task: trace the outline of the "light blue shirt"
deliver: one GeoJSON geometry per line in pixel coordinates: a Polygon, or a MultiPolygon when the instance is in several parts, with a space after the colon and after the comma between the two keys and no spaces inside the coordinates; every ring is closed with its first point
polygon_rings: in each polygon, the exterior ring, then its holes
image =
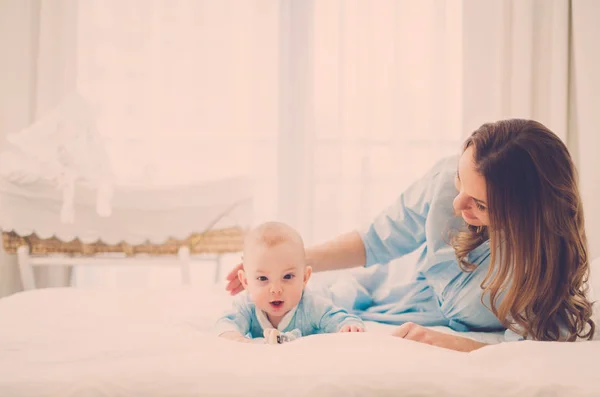
{"type": "MultiPolygon", "coordinates": [[[[306,288],[298,305],[283,317],[277,328],[280,332],[285,333],[291,332],[298,336],[304,336],[321,333],[336,333],[345,325],[361,325],[364,329],[364,323],[358,316],[351,314],[343,308],[334,305],[332,301],[326,297],[316,293],[306,288]]],[[[262,338],[266,328],[274,328],[263,311],[257,308],[245,290],[234,299],[232,310],[226,313],[217,321],[216,330],[218,335],[230,331],[236,331],[249,338],[262,338]]]]}
{"type": "MultiPolygon", "coordinates": [[[[454,183],[459,157],[449,157],[439,162],[398,197],[394,203],[376,217],[370,225],[360,231],[366,252],[366,269],[356,272],[353,281],[343,280],[331,288],[333,302],[351,308],[364,320],[398,325],[407,322],[413,322],[425,326],[447,326],[456,331],[497,331],[505,329],[490,310],[482,304],[482,282],[488,271],[490,259],[489,241],[484,242],[469,254],[468,260],[477,266],[473,272],[463,272],[459,266],[454,250],[447,242],[447,233],[452,228],[466,226],[461,217],[454,215],[453,201],[458,193],[454,183]],[[388,262],[420,249],[420,254],[415,268],[407,268],[412,274],[409,281],[400,283],[388,279],[388,262]]],[[[511,331],[506,331],[506,340],[518,340],[522,338],[511,331]]],[[[489,306],[489,298],[485,302],[489,306]]]]}

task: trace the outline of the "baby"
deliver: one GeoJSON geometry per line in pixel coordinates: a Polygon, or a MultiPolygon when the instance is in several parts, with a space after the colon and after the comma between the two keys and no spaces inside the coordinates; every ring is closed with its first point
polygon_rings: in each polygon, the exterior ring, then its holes
{"type": "Polygon", "coordinates": [[[238,277],[245,290],[234,301],[233,310],[217,320],[217,331],[219,336],[242,342],[252,342],[254,338],[265,338],[267,343],[282,343],[303,336],[319,333],[350,332],[364,332],[364,324],[360,318],[339,307],[334,306],[331,300],[313,293],[305,288],[313,270],[306,264],[303,240],[298,233],[288,225],[277,222],[267,222],[250,231],[244,242],[244,270],[239,270],[238,277]]]}

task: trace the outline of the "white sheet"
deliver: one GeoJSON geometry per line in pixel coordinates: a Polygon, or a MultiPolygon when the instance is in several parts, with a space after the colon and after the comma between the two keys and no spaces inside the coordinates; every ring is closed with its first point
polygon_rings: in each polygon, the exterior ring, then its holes
{"type": "MultiPolygon", "coordinates": [[[[216,396],[242,395],[251,396],[281,396],[283,392],[295,396],[319,396],[358,395],[381,396],[401,395],[506,396],[600,396],[600,382],[595,366],[600,355],[600,341],[570,344],[523,342],[498,344],[469,354],[457,353],[388,336],[389,326],[368,324],[370,332],[363,334],[345,334],[310,336],[286,345],[246,345],[219,339],[209,332],[218,313],[229,304],[229,299],[220,288],[210,291],[185,288],[170,290],[105,290],[49,289],[21,293],[0,300],[0,396],[216,396]]],[[[499,334],[473,336],[493,342],[499,340],[499,334]]]]}

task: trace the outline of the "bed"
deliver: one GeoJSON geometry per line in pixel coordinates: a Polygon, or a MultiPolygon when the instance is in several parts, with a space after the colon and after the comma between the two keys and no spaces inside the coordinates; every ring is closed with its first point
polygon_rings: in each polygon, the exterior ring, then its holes
{"type": "MultiPolygon", "coordinates": [[[[232,303],[220,283],[209,289],[189,286],[189,258],[195,252],[234,252],[240,248],[240,233],[226,234],[224,241],[206,233],[240,228],[240,217],[230,218],[231,210],[248,201],[250,190],[244,180],[232,178],[174,190],[150,190],[107,183],[101,152],[94,133],[78,140],[80,147],[69,146],[72,139],[69,128],[58,130],[54,126],[76,125],[76,132],[94,131],[79,100],[72,100],[30,129],[12,138],[15,149],[0,157],[0,226],[4,233],[4,247],[9,253],[18,254],[26,291],[0,299],[0,396],[21,397],[131,396],[162,397],[212,396],[382,396],[600,396],[600,380],[595,369],[600,355],[600,342],[564,343],[502,342],[502,333],[470,333],[465,335],[492,345],[467,355],[391,337],[390,326],[368,322],[366,333],[308,336],[284,345],[241,344],[217,338],[211,330],[217,316],[232,303]],[[35,289],[31,265],[72,265],[92,261],[101,264],[116,260],[106,255],[116,253],[133,260],[141,254],[167,254],[158,261],[182,265],[182,287],[171,289],[97,289],[67,288],[35,289]]],[[[319,273],[311,280],[324,282],[327,276],[319,273]]],[[[241,210],[242,219],[250,212],[241,210]]]]}
{"type": "Polygon", "coordinates": [[[211,289],[184,287],[172,289],[107,290],[66,288],[42,289],[19,293],[0,300],[0,395],[13,397],[30,396],[154,396],[158,397],[215,396],[322,396],[397,396],[596,396],[600,395],[600,379],[597,375],[597,361],[600,356],[600,342],[564,343],[519,342],[496,344],[503,339],[501,334],[472,333],[467,336],[495,345],[469,354],[460,353],[403,340],[389,336],[390,326],[368,322],[368,332],[363,334],[335,334],[308,336],[284,345],[242,344],[216,338],[211,328],[218,314],[231,303],[220,284],[211,289]]]}

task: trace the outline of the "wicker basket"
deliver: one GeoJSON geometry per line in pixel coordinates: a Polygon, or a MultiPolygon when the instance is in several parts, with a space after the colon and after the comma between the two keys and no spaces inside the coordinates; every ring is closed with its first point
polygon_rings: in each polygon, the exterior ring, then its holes
{"type": "Polygon", "coordinates": [[[31,255],[58,254],[63,254],[71,256],[90,256],[105,253],[124,253],[128,256],[140,254],[146,254],[154,256],[167,255],[176,255],[180,247],[189,246],[191,254],[216,254],[240,252],[243,247],[244,230],[240,228],[227,228],[206,231],[206,232],[193,234],[184,240],[170,239],[164,243],[159,245],[149,243],[137,245],[131,245],[124,243],[110,245],[102,242],[90,243],[83,243],[77,239],[70,242],[64,242],[56,238],[41,239],[34,234],[27,236],[20,236],[14,232],[3,232],[3,246],[6,253],[16,254],[18,247],[25,245],[29,246],[31,255]]]}

